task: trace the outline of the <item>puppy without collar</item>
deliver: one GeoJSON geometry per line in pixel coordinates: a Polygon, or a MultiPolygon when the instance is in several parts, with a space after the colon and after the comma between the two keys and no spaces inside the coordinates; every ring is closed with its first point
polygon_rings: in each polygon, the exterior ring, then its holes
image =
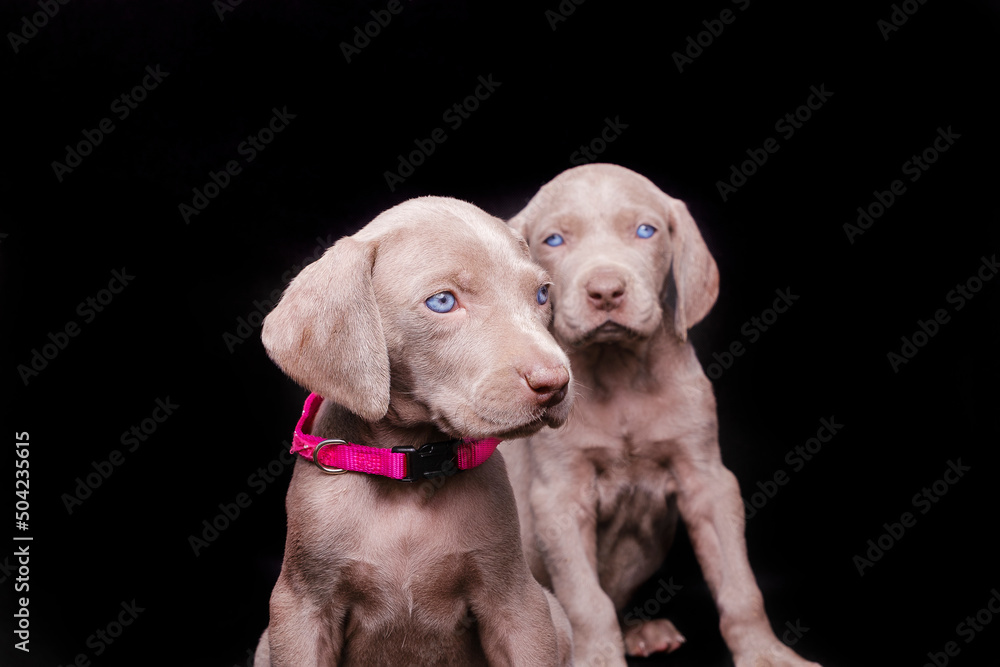
{"type": "MultiPolygon", "coordinates": [[[[530,260],[524,241],[505,224],[470,204],[447,198],[425,197],[405,202],[383,213],[356,234],[342,239],[295,278],[263,325],[262,339],[270,357],[295,381],[325,399],[309,425],[313,436],[343,440],[373,448],[413,447],[456,438],[514,438],[564,423],[572,398],[568,359],[545,328],[551,316],[547,274],[530,260]]],[[[570,626],[557,601],[532,579],[520,546],[516,508],[502,457],[496,452],[483,463],[432,485],[355,472],[330,476],[304,457],[297,461],[286,499],[288,526],[283,566],[270,602],[271,618],[256,653],[256,665],[554,665],[571,663],[570,626]]]]}
{"type": "Polygon", "coordinates": [[[576,665],[625,665],[624,654],[639,655],[678,648],[685,639],[667,619],[624,623],[624,635],[618,615],[633,594],[663,563],[679,518],[684,520],[698,560],[719,609],[721,630],[738,667],[812,667],[778,640],[771,629],[745,552],[743,508],[736,479],[720,460],[714,393],[687,338],[687,330],[707,315],[718,295],[720,273],[685,204],[665,194],[646,178],[618,165],[592,164],[567,170],[545,185],[509,224],[525,236],[535,259],[553,275],[554,335],[569,355],[579,390],[573,412],[564,426],[503,447],[518,501],[525,552],[535,577],[555,591],[573,626],[576,665]]]}

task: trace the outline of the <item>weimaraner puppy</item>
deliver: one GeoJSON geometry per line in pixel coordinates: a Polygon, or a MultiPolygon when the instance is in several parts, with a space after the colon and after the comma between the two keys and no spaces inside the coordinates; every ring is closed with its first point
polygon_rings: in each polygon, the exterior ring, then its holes
{"type": "Polygon", "coordinates": [[[287,492],[287,536],[282,569],[270,600],[270,624],[258,644],[255,665],[563,665],[572,663],[570,625],[556,599],[532,578],[521,548],[516,505],[501,454],[492,452],[497,440],[524,436],[565,421],[573,395],[568,359],[546,328],[551,318],[547,273],[531,261],[525,242],[502,221],[463,201],[423,196],[387,210],[353,236],[343,238],[293,280],[263,325],[262,340],[269,355],[291,378],[312,392],[294,438],[300,454],[287,492]],[[403,459],[398,476],[390,468],[403,459]]]}
{"type": "Polygon", "coordinates": [[[772,630],[746,555],[743,506],[735,476],[722,464],[718,442],[716,407],[712,388],[687,338],[688,329],[705,317],[718,296],[719,271],[684,203],[665,194],[646,178],[619,165],[594,164],[568,169],[544,186],[509,224],[527,239],[533,258],[552,274],[553,333],[570,358],[577,387],[577,399],[566,425],[503,446],[518,501],[525,554],[536,579],[553,589],[572,623],[576,665],[625,665],[624,656],[675,650],[685,639],[667,619],[641,620],[619,615],[637,588],[659,569],[671,543],[679,515],[687,527],[695,553],[719,609],[721,631],[738,667],[813,667],[779,641],[772,630]]]}

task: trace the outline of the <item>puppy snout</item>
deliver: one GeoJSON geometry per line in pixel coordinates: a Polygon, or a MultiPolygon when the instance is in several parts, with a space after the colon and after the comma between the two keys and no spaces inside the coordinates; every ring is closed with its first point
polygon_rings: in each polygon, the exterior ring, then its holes
{"type": "Polygon", "coordinates": [[[626,291],[626,282],[623,276],[612,269],[600,269],[591,273],[584,286],[590,303],[595,309],[609,311],[618,308],[624,299],[626,291]]]}
{"type": "Polygon", "coordinates": [[[534,395],[535,400],[544,407],[551,407],[557,405],[565,398],[570,378],[568,369],[563,365],[549,367],[545,366],[533,367],[523,374],[524,379],[534,395]]]}

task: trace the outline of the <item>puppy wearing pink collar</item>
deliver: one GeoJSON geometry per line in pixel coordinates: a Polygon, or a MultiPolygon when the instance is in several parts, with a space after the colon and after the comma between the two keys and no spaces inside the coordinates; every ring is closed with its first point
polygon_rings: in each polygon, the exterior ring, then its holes
{"type": "Polygon", "coordinates": [[[299,454],[287,496],[287,534],[283,566],[270,600],[270,623],[257,648],[255,665],[564,665],[572,662],[570,625],[558,602],[533,579],[522,552],[515,501],[501,454],[493,451],[500,439],[520,438],[566,421],[573,395],[568,359],[546,329],[551,317],[547,274],[530,260],[525,242],[503,222],[470,204],[447,198],[427,197],[407,201],[381,214],[355,235],[343,238],[293,280],[263,325],[262,340],[271,358],[294,380],[312,392],[295,432],[293,450],[299,454]]]}

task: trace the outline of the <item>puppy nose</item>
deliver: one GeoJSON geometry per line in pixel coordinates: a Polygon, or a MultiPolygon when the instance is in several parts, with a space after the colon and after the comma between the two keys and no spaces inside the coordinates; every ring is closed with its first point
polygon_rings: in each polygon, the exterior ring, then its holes
{"type": "Polygon", "coordinates": [[[626,289],[626,284],[624,278],[614,270],[603,269],[594,272],[586,282],[585,287],[589,301],[595,309],[609,311],[618,308],[623,301],[626,289]]]}
{"type": "Polygon", "coordinates": [[[555,406],[565,398],[570,378],[568,369],[562,365],[552,367],[535,367],[526,372],[523,376],[534,395],[536,401],[545,407],[555,406]]]}

